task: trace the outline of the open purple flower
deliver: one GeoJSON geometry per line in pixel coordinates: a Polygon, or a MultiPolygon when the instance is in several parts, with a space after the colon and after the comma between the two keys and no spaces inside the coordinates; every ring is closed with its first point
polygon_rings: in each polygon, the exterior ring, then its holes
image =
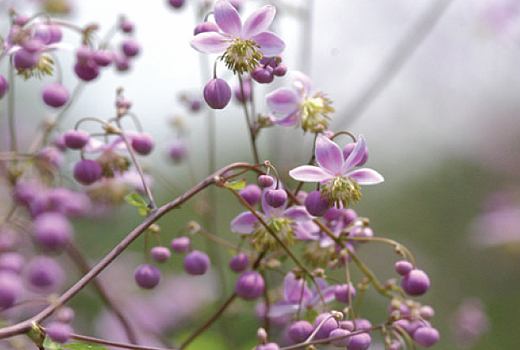
{"type": "Polygon", "coordinates": [[[330,302],[335,299],[334,287],[329,286],[325,280],[321,278],[316,278],[316,283],[319,287],[319,292],[314,283],[311,291],[308,287],[304,279],[297,279],[295,275],[290,271],[285,277],[284,282],[284,287],[283,291],[284,299],[271,307],[269,313],[269,317],[279,317],[284,315],[297,313],[300,311],[304,312],[308,309],[318,306],[322,301],[322,296],[325,303],[330,302]]]}
{"type": "Polygon", "coordinates": [[[340,202],[346,207],[353,202],[358,202],[361,197],[360,185],[365,185],[376,184],[384,181],[384,177],[373,169],[365,168],[352,171],[350,170],[360,163],[365,153],[366,144],[364,136],[360,135],[356,147],[345,160],[344,156],[339,146],[321,133],[317,138],[315,148],[315,157],[319,166],[315,166],[307,165],[298,167],[290,171],[289,175],[298,181],[311,182],[320,182],[322,186],[322,194],[328,196],[330,202],[338,204],[340,202]]]}
{"type": "Polygon", "coordinates": [[[276,11],[274,6],[265,6],[259,9],[249,16],[243,24],[236,9],[226,0],[218,0],[215,4],[213,13],[217,25],[221,32],[204,32],[197,35],[190,42],[191,46],[198,51],[205,53],[219,53],[224,52],[222,58],[229,69],[236,73],[242,74],[246,72],[252,72],[258,65],[261,58],[265,56],[274,56],[279,54],[285,49],[285,43],[275,34],[267,30],[274,18],[276,11]]]}
{"type": "MultiPolygon", "coordinates": [[[[307,231],[318,231],[317,225],[310,221],[312,218],[307,211],[304,206],[293,206],[286,209],[286,204],[276,208],[269,205],[266,200],[266,190],[264,190],[261,203],[263,212],[257,212],[257,215],[262,218],[273,232],[288,246],[294,245],[294,238],[303,238],[312,234],[307,231]]],[[[253,242],[253,246],[259,250],[275,250],[279,248],[279,244],[259,221],[257,217],[251,212],[247,211],[240,214],[231,222],[231,231],[243,234],[252,234],[253,242]]]]}
{"type": "Polygon", "coordinates": [[[299,121],[304,131],[310,131],[315,132],[318,126],[328,128],[329,113],[335,112],[331,106],[331,102],[323,93],[319,92],[311,96],[311,83],[308,77],[304,74],[294,70],[291,74],[293,78],[295,89],[285,88],[280,88],[269,94],[266,97],[268,107],[274,112],[285,115],[282,119],[272,118],[274,123],[284,126],[296,125],[299,121]]]}

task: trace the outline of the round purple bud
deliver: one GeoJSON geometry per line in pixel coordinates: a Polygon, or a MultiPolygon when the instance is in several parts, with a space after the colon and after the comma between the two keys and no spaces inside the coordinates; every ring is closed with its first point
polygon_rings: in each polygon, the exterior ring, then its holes
{"type": "Polygon", "coordinates": [[[96,64],[102,67],[105,67],[111,64],[114,59],[114,56],[112,52],[108,50],[97,50],[99,51],[95,51],[92,55],[92,58],[96,64]]]}
{"type": "Polygon", "coordinates": [[[247,254],[243,253],[239,253],[230,259],[229,264],[230,269],[235,272],[241,272],[245,270],[249,266],[250,262],[250,260],[247,254]]]}
{"type": "Polygon", "coordinates": [[[23,26],[29,21],[30,17],[28,14],[18,14],[14,19],[14,24],[19,26],[23,26]]]}
{"type": "Polygon", "coordinates": [[[70,241],[73,234],[73,228],[68,219],[62,213],[47,212],[49,213],[42,213],[36,217],[33,223],[33,228],[34,236],[39,245],[46,250],[53,251],[58,251],[63,250],[70,241]]]}
{"type": "Polygon", "coordinates": [[[121,47],[122,51],[126,57],[134,57],[138,55],[140,51],[140,44],[136,40],[132,38],[127,38],[123,43],[121,47]]]}
{"type": "Polygon", "coordinates": [[[277,76],[281,77],[286,75],[287,71],[288,70],[286,65],[282,63],[276,67],[274,68],[273,73],[276,77],[277,76]]]}
{"type": "Polygon", "coordinates": [[[68,102],[70,94],[66,88],[62,84],[58,83],[50,83],[44,88],[42,93],[43,101],[48,105],[56,108],[60,107],[64,105],[68,102]]]}
{"type": "Polygon", "coordinates": [[[331,341],[331,344],[337,347],[346,347],[350,342],[350,337],[348,336],[351,332],[345,329],[339,328],[331,331],[329,337],[333,338],[335,337],[339,337],[343,336],[343,338],[331,341]]]}
{"type": "Polygon", "coordinates": [[[418,269],[414,269],[404,276],[401,281],[401,285],[405,293],[412,296],[418,296],[424,294],[428,290],[430,285],[430,281],[428,275],[423,271],[418,269]]]}
{"type": "Polygon", "coordinates": [[[287,194],[285,190],[281,189],[270,189],[265,192],[265,199],[266,201],[271,207],[276,208],[280,207],[285,204],[285,203],[287,199],[287,194]]]}
{"type": "Polygon", "coordinates": [[[264,84],[271,83],[274,79],[273,68],[270,66],[265,67],[259,66],[254,69],[251,73],[251,78],[258,82],[259,83],[264,84]]]}
{"type": "Polygon", "coordinates": [[[265,283],[263,278],[261,274],[255,271],[247,271],[242,274],[237,280],[235,286],[235,293],[241,298],[249,301],[254,300],[258,298],[263,294],[265,287],[265,283]]]}
{"type": "Polygon", "coordinates": [[[327,196],[323,196],[320,191],[316,190],[309,193],[305,200],[304,204],[307,210],[311,215],[319,217],[323,216],[327,213],[331,206],[329,200],[327,196]]]}
{"type": "Polygon", "coordinates": [[[9,89],[9,85],[5,78],[1,75],[0,76],[0,99],[3,97],[8,90],[9,89]]]}
{"type": "Polygon", "coordinates": [[[103,170],[100,164],[96,160],[86,159],[82,159],[75,165],[74,170],[74,176],[77,181],[85,185],[88,185],[93,183],[101,178],[103,174],[103,170]]]}
{"type": "Polygon", "coordinates": [[[7,252],[0,254],[0,271],[9,271],[18,274],[20,273],[25,263],[25,258],[20,254],[16,252],[7,252]]]}
{"type": "Polygon", "coordinates": [[[356,292],[356,291],[354,287],[351,282],[350,284],[344,284],[336,285],[334,288],[334,293],[336,300],[342,302],[347,303],[352,301],[355,296],[356,292]]]}
{"type": "Polygon", "coordinates": [[[370,347],[371,343],[371,339],[370,334],[366,333],[360,333],[350,337],[350,341],[348,345],[347,346],[347,350],[366,350],[370,347]]]}
{"type": "Polygon", "coordinates": [[[418,344],[423,347],[430,347],[434,345],[439,341],[440,337],[440,335],[436,328],[430,327],[422,327],[418,329],[413,333],[413,338],[417,343],[418,344]]]}
{"type": "Polygon", "coordinates": [[[194,31],[194,35],[196,35],[205,32],[219,32],[219,29],[217,25],[213,22],[206,21],[196,25],[194,31]]]}
{"type": "Polygon", "coordinates": [[[166,247],[157,246],[157,247],[152,248],[150,252],[151,259],[158,263],[163,263],[167,261],[168,261],[171,255],[171,251],[166,247]]]}
{"type": "Polygon", "coordinates": [[[227,106],[231,98],[232,93],[230,88],[226,81],[216,78],[217,79],[212,79],[205,85],[203,94],[206,102],[211,108],[216,109],[222,109],[227,106]]]}
{"type": "Polygon", "coordinates": [[[180,140],[176,140],[169,145],[167,149],[168,155],[171,160],[176,163],[181,162],[184,158],[186,156],[187,150],[186,146],[184,142],[180,140]]]}
{"type": "Polygon", "coordinates": [[[149,264],[143,264],[136,268],[134,274],[134,278],[138,286],[144,289],[152,289],[158,285],[161,279],[161,272],[156,266],[149,264]]]}
{"type": "Polygon", "coordinates": [[[141,155],[148,155],[152,150],[154,146],[154,141],[152,137],[148,134],[144,133],[138,133],[140,134],[133,135],[131,139],[131,143],[132,147],[135,151],[136,152],[141,155]]]}
{"type": "Polygon", "coordinates": [[[130,33],[132,32],[134,28],[134,24],[130,21],[126,19],[122,19],[119,25],[119,26],[121,30],[125,33],[130,33]]]}
{"type": "Polygon", "coordinates": [[[289,337],[295,344],[300,343],[304,341],[309,337],[313,330],[313,327],[311,323],[307,321],[303,320],[295,322],[291,325],[288,331],[288,335],[289,337]]]}
{"type": "Polygon", "coordinates": [[[189,237],[183,236],[184,237],[179,237],[172,240],[170,246],[173,251],[177,253],[187,253],[190,249],[190,239],[189,237]]]}
{"type": "Polygon", "coordinates": [[[80,79],[87,82],[90,81],[94,80],[99,74],[99,67],[93,60],[89,60],[89,61],[83,64],[79,62],[75,64],[74,69],[75,72],[79,79],[80,79]]]}
{"type": "Polygon", "coordinates": [[[32,259],[28,264],[25,271],[27,280],[30,287],[37,292],[53,292],[59,290],[65,280],[65,273],[62,267],[52,258],[45,256],[39,256],[32,259]]]}
{"type": "Polygon", "coordinates": [[[14,65],[16,69],[21,70],[30,69],[34,67],[38,64],[40,56],[40,52],[32,52],[24,48],[18,50],[14,55],[14,65]]]}
{"type": "Polygon", "coordinates": [[[413,265],[411,262],[404,260],[400,260],[402,261],[397,261],[395,264],[395,269],[398,274],[402,276],[404,276],[411,272],[413,269],[413,265]]]}
{"type": "Polygon", "coordinates": [[[172,7],[177,9],[182,7],[185,1],[186,0],[169,0],[170,7],[171,5],[172,7]]]}
{"type": "Polygon", "coordinates": [[[61,27],[57,25],[52,24],[47,26],[50,36],[49,40],[49,44],[56,43],[61,41],[63,35],[61,27]]]}
{"type": "Polygon", "coordinates": [[[266,175],[260,175],[258,178],[258,185],[263,188],[267,188],[272,186],[274,183],[274,178],[270,175],[264,174],[266,175]]]}
{"type": "Polygon", "coordinates": [[[51,322],[45,329],[46,333],[52,341],[59,343],[65,343],[70,337],[73,332],[73,328],[70,324],[61,322],[51,322]]]}
{"type": "Polygon", "coordinates": [[[201,275],[205,274],[210,264],[210,260],[207,254],[203,252],[195,250],[191,252],[185,257],[184,262],[184,268],[186,272],[192,275],[201,275]]]}
{"type": "Polygon", "coordinates": [[[15,303],[17,299],[21,294],[23,289],[22,284],[18,275],[12,272],[8,271],[2,271],[0,274],[0,309],[5,309],[11,307],[15,303]]]}
{"type": "Polygon", "coordinates": [[[129,58],[125,55],[120,53],[121,52],[118,52],[114,53],[114,61],[117,71],[122,72],[128,71],[130,69],[131,63],[129,58]]]}
{"type": "Polygon", "coordinates": [[[68,131],[64,133],[63,138],[64,136],[64,142],[67,147],[73,149],[80,149],[84,147],[88,142],[90,138],[90,136],[88,132],[81,130],[68,130],[68,131]]]}
{"type": "Polygon", "coordinates": [[[262,191],[259,186],[258,186],[254,184],[249,184],[239,191],[239,194],[243,200],[249,204],[250,206],[254,206],[256,204],[260,201],[262,195],[262,191]]]}
{"type": "Polygon", "coordinates": [[[87,46],[83,45],[77,49],[76,54],[77,63],[81,65],[86,65],[92,59],[93,55],[92,50],[87,46]]]}
{"type": "Polygon", "coordinates": [[[332,318],[330,313],[322,313],[316,317],[313,327],[315,331],[319,327],[321,328],[316,332],[315,337],[316,340],[328,338],[331,332],[339,327],[337,320],[333,316],[332,318]],[[326,318],[327,320],[322,324],[321,324],[326,318]]]}

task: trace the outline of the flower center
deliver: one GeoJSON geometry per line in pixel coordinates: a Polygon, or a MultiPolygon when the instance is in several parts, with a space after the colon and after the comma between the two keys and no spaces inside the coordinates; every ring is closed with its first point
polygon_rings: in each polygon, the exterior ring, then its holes
{"type": "Polygon", "coordinates": [[[330,118],[328,114],[334,112],[334,108],[331,106],[332,102],[329,98],[326,97],[323,93],[319,92],[312,97],[305,99],[305,101],[301,103],[300,107],[302,112],[302,117],[301,121],[302,127],[305,131],[309,131],[316,132],[318,126],[327,129],[330,118]]]}
{"type": "MultiPolygon", "coordinates": [[[[283,247],[281,245],[273,236],[260,222],[255,223],[258,227],[252,232],[252,240],[253,248],[259,251],[275,251],[283,247]]],[[[293,222],[286,218],[281,217],[270,219],[266,222],[271,231],[288,247],[294,245],[294,239],[293,222]]]]}
{"type": "Polygon", "coordinates": [[[352,179],[346,176],[342,175],[338,175],[323,185],[321,191],[322,195],[328,196],[330,202],[338,205],[340,201],[345,208],[359,201],[362,195],[360,190],[361,189],[358,183],[352,179]]]}
{"type": "Polygon", "coordinates": [[[252,40],[246,40],[238,38],[233,38],[232,43],[226,50],[220,59],[225,61],[227,68],[231,70],[235,73],[242,74],[246,72],[252,72],[259,64],[260,59],[263,57],[263,53],[259,49],[259,45],[252,40]]]}

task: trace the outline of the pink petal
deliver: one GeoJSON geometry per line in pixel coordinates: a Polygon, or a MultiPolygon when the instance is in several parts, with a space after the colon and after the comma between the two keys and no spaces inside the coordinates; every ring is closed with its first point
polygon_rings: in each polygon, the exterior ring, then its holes
{"type": "Polygon", "coordinates": [[[332,179],[334,175],[319,167],[306,165],[305,166],[301,166],[289,171],[289,175],[296,180],[300,181],[309,182],[321,182],[326,181],[332,179]]]}
{"type": "Polygon", "coordinates": [[[239,15],[237,11],[228,1],[224,0],[220,0],[215,3],[214,10],[214,16],[216,23],[221,30],[226,33],[238,38],[240,36],[242,29],[242,23],[239,15]]]}
{"type": "Polygon", "coordinates": [[[244,212],[240,214],[231,222],[231,230],[234,232],[247,234],[252,232],[254,229],[254,224],[258,221],[256,217],[250,212],[244,212]]]}
{"type": "Polygon", "coordinates": [[[283,126],[291,126],[299,122],[301,115],[300,110],[298,109],[289,114],[285,117],[281,119],[278,119],[273,116],[270,116],[270,120],[274,123],[283,126]]]}
{"type": "Polygon", "coordinates": [[[343,163],[344,163],[342,151],[339,146],[324,135],[320,134],[317,138],[316,142],[315,151],[316,161],[318,162],[319,166],[327,170],[332,174],[336,175],[340,175],[342,170],[343,163]]]}
{"type": "Polygon", "coordinates": [[[190,45],[197,51],[210,54],[211,53],[219,53],[224,51],[230,46],[231,42],[229,37],[221,33],[213,32],[204,32],[197,35],[190,41],[190,45]]]}
{"type": "Polygon", "coordinates": [[[252,40],[260,46],[260,50],[263,54],[265,56],[269,57],[278,55],[282,53],[285,48],[285,42],[274,33],[265,31],[250,38],[252,40]]]}
{"type": "Polygon", "coordinates": [[[284,280],[284,297],[285,301],[289,301],[294,303],[298,303],[302,300],[305,300],[312,297],[312,293],[308,288],[304,280],[305,279],[296,279],[294,274],[290,271],[286,276],[284,280]]]}
{"type": "Polygon", "coordinates": [[[354,149],[347,158],[344,163],[342,169],[342,174],[344,174],[354,167],[355,166],[361,161],[365,154],[366,143],[365,139],[363,135],[360,135],[357,143],[355,148],[354,149]]]}
{"type": "Polygon", "coordinates": [[[346,175],[361,185],[368,185],[380,183],[384,181],[383,176],[376,171],[372,169],[368,168],[364,168],[362,169],[356,170],[347,174],[346,175]]]}
{"type": "Polygon", "coordinates": [[[284,211],[282,214],[285,217],[293,219],[296,221],[304,221],[311,220],[312,217],[310,215],[307,211],[304,206],[292,206],[284,211]]]}
{"type": "Polygon", "coordinates": [[[269,108],[276,113],[287,114],[292,112],[296,109],[298,109],[298,106],[301,101],[298,98],[295,93],[292,89],[284,88],[280,88],[266,95],[266,101],[269,108]]]}
{"type": "Polygon", "coordinates": [[[293,71],[292,73],[291,71],[291,76],[293,79],[298,90],[302,90],[302,88],[305,93],[309,93],[311,90],[311,84],[310,80],[307,75],[299,71],[293,71]]]}
{"type": "Polygon", "coordinates": [[[269,311],[268,316],[274,318],[284,316],[284,315],[296,313],[299,309],[299,303],[288,303],[284,301],[282,301],[272,305],[269,311]]]}
{"type": "Polygon", "coordinates": [[[249,16],[245,22],[242,29],[242,38],[249,38],[254,36],[262,32],[267,30],[274,18],[276,11],[275,6],[265,6],[259,9],[249,16]]]}
{"type": "Polygon", "coordinates": [[[318,225],[312,221],[308,220],[310,221],[297,222],[294,231],[296,238],[302,240],[316,240],[320,238],[317,234],[320,230],[318,225]]]}

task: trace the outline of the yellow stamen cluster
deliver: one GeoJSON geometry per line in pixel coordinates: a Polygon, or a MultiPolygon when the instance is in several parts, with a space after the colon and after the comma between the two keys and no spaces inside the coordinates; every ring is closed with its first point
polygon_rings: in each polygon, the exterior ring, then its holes
{"type": "MultiPolygon", "coordinates": [[[[252,234],[252,247],[258,251],[276,251],[282,248],[282,247],[279,243],[265,227],[259,222],[255,224],[256,228],[252,234]]],[[[288,247],[294,246],[294,238],[293,223],[287,218],[279,217],[281,218],[275,218],[269,219],[266,223],[274,234],[288,247]]]]}
{"type": "Polygon", "coordinates": [[[338,175],[323,185],[321,190],[321,194],[328,197],[330,203],[337,205],[341,202],[345,208],[352,204],[356,203],[362,198],[361,189],[358,183],[352,179],[346,176],[342,175],[338,175]]]}
{"type": "Polygon", "coordinates": [[[304,131],[318,132],[318,129],[327,129],[330,118],[329,114],[335,111],[332,106],[332,101],[322,93],[316,93],[313,97],[305,99],[305,100],[300,106],[302,112],[301,125],[304,131]]]}
{"type": "Polygon", "coordinates": [[[226,63],[226,67],[235,73],[239,74],[243,74],[247,72],[252,72],[258,65],[264,54],[259,49],[259,45],[252,40],[246,40],[238,38],[234,38],[231,45],[225,51],[221,58],[226,63]]]}
{"type": "Polygon", "coordinates": [[[39,58],[37,65],[32,68],[28,69],[18,70],[18,74],[23,76],[25,81],[34,76],[40,79],[44,76],[48,75],[52,76],[54,71],[54,62],[49,56],[41,54],[39,58]]]}

